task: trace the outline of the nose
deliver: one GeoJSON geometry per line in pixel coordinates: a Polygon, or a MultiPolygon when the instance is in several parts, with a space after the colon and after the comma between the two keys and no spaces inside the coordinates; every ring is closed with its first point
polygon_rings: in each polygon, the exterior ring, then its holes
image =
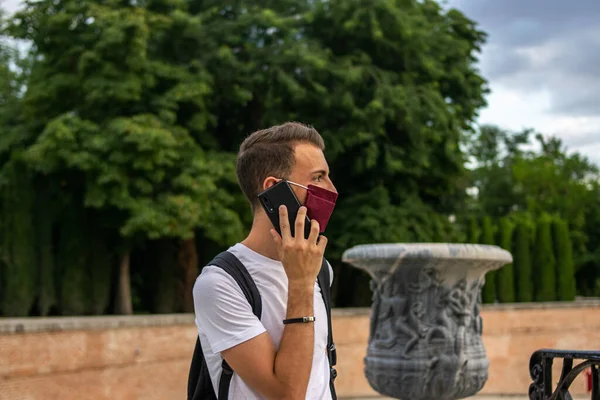
{"type": "Polygon", "coordinates": [[[336,193],[337,195],[338,193],[338,192],[335,186],[331,180],[329,180],[329,186],[328,190],[329,190],[336,193]]]}

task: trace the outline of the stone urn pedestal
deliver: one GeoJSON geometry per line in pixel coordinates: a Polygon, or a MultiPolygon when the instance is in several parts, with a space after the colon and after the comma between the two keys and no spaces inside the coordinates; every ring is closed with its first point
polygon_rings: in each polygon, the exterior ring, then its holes
{"type": "Polygon", "coordinates": [[[343,254],[343,261],[355,267],[365,270],[372,278],[373,299],[369,340],[364,372],[373,389],[383,395],[404,400],[448,400],[469,397],[480,391],[487,379],[489,363],[481,337],[483,324],[479,311],[481,303],[481,289],[485,281],[485,273],[512,262],[512,254],[495,246],[452,244],[375,244],[355,246],[343,254]]]}

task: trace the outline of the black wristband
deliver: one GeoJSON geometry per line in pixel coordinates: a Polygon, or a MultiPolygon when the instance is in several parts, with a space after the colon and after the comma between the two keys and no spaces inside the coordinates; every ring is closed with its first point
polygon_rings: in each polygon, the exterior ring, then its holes
{"type": "Polygon", "coordinates": [[[307,317],[303,317],[299,318],[287,319],[283,320],[283,324],[300,323],[304,323],[313,322],[315,321],[315,317],[311,316],[307,317]]]}

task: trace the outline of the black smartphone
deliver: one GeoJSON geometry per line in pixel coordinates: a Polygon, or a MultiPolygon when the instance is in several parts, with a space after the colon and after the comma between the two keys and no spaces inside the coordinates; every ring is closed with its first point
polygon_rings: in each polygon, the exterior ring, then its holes
{"type": "MultiPolygon", "coordinates": [[[[286,181],[282,180],[276,184],[264,191],[258,195],[259,200],[263,208],[267,214],[277,232],[281,235],[279,212],[279,207],[284,204],[287,208],[291,235],[295,238],[295,223],[298,211],[301,205],[290,186],[286,181]]],[[[304,236],[307,240],[310,235],[311,223],[308,217],[305,218],[304,236]]]]}

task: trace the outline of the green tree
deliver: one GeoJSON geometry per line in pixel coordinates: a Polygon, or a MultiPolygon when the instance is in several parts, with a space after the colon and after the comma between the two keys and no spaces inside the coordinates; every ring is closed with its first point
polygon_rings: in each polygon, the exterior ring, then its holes
{"type": "Polygon", "coordinates": [[[51,191],[51,185],[47,180],[37,178],[35,182],[34,224],[36,228],[36,237],[35,242],[37,249],[37,261],[39,281],[37,286],[38,298],[38,310],[40,315],[46,316],[50,313],[52,309],[58,306],[57,287],[57,280],[54,239],[53,232],[59,219],[58,212],[60,205],[56,198],[56,194],[51,191]]]}
{"type": "Polygon", "coordinates": [[[337,306],[368,304],[370,297],[367,279],[360,271],[341,267],[339,260],[344,249],[357,244],[378,241],[462,241],[460,231],[447,218],[463,200],[466,184],[461,145],[464,130],[469,129],[478,109],[484,105],[485,83],[475,68],[476,56],[486,36],[458,10],[444,10],[435,1],[399,2],[390,0],[371,2],[268,0],[260,3],[243,1],[193,1],[189,11],[202,20],[194,29],[195,45],[204,50],[201,59],[214,79],[213,101],[210,108],[214,116],[215,136],[197,139],[206,147],[234,151],[248,132],[287,120],[298,120],[312,124],[322,133],[327,144],[326,152],[340,197],[327,233],[331,240],[328,255],[336,271],[337,306]]]}
{"type": "MultiPolygon", "coordinates": [[[[574,267],[576,272],[576,281],[578,293],[585,296],[599,296],[600,280],[600,180],[589,180],[591,196],[597,200],[586,206],[585,215],[585,223],[584,228],[587,252],[583,255],[578,253],[577,249],[573,246],[574,267]]],[[[570,233],[571,238],[574,235],[570,233]]]]}
{"type": "MultiPolygon", "coordinates": [[[[482,301],[485,303],[494,303],[497,298],[496,278],[497,272],[495,271],[488,271],[485,278],[485,283],[482,289],[482,301]]],[[[495,245],[494,234],[494,228],[491,217],[485,216],[482,221],[482,233],[481,244],[491,245],[495,245]]]]}
{"type": "Polygon", "coordinates": [[[89,303],[88,313],[95,315],[101,315],[107,313],[111,300],[111,296],[112,283],[115,276],[115,258],[117,255],[112,247],[113,237],[117,236],[114,231],[101,220],[102,214],[88,209],[87,216],[88,226],[86,238],[88,272],[91,280],[89,291],[89,303]]]}
{"type": "Polygon", "coordinates": [[[557,298],[561,301],[573,301],[575,298],[575,286],[572,247],[569,235],[568,225],[565,221],[558,219],[553,222],[552,227],[554,250],[556,262],[557,278],[557,298]]]}
{"type": "Polygon", "coordinates": [[[176,242],[167,238],[162,238],[156,242],[156,271],[155,282],[165,282],[168,284],[157,284],[155,288],[153,298],[152,311],[156,313],[170,313],[174,312],[176,304],[176,295],[175,291],[176,287],[177,261],[178,248],[176,242]]]}
{"type": "Polygon", "coordinates": [[[227,169],[219,164],[217,155],[203,151],[194,140],[194,134],[203,130],[209,117],[206,106],[211,90],[209,75],[194,58],[202,49],[190,51],[188,31],[199,22],[185,12],[185,4],[161,1],[131,6],[115,2],[41,1],[27,4],[12,20],[9,30],[15,38],[32,41],[35,62],[32,67],[24,99],[24,110],[31,138],[25,140],[27,161],[37,171],[55,182],[63,181],[65,191],[80,199],[84,207],[97,209],[123,238],[119,246],[119,261],[117,313],[131,313],[129,261],[131,248],[147,238],[174,237],[192,241],[195,229],[217,222],[228,226],[229,233],[239,238],[242,224],[230,208],[228,195],[219,193],[218,183],[227,169]]]}
{"type": "Polygon", "coordinates": [[[356,290],[338,290],[351,295],[336,304],[355,305],[354,291],[368,301],[368,284],[358,271],[340,270],[339,256],[348,246],[371,241],[464,241],[461,230],[448,217],[464,202],[467,183],[461,142],[484,103],[485,83],[476,69],[476,56],[486,36],[458,10],[446,10],[433,1],[403,3],[391,0],[366,3],[298,0],[172,2],[164,0],[132,4],[92,1],[44,0],[28,4],[13,18],[8,30],[13,37],[32,42],[31,62],[22,108],[21,136],[11,143],[24,150],[28,164],[56,188],[81,201],[81,207],[96,209],[108,231],[118,231],[122,239],[112,247],[118,252],[119,312],[130,312],[129,261],[132,249],[157,238],[179,238],[180,279],[189,287],[198,257],[189,251],[195,232],[220,245],[240,238],[242,232],[240,220],[249,220],[248,208],[235,184],[232,153],[249,132],[290,119],[312,123],[322,132],[328,145],[327,154],[341,199],[327,233],[332,243],[328,257],[333,261],[337,276],[356,283],[356,290]]]}
{"type": "Polygon", "coordinates": [[[479,243],[479,238],[481,233],[479,228],[477,219],[476,217],[471,215],[468,219],[467,234],[467,242],[473,244],[479,243]]]}
{"type": "Polygon", "coordinates": [[[88,294],[91,287],[89,276],[87,252],[87,216],[84,208],[77,204],[73,204],[72,206],[64,210],[61,216],[59,226],[59,237],[56,262],[58,267],[58,274],[61,278],[58,283],[59,291],[59,300],[61,315],[82,315],[87,313],[91,300],[88,294]]]}
{"type": "Polygon", "coordinates": [[[524,204],[527,210],[537,216],[547,213],[559,216],[567,221],[572,229],[572,241],[579,254],[586,254],[587,235],[585,231],[585,213],[598,199],[593,197],[591,182],[597,181],[600,176],[597,167],[578,154],[568,155],[559,140],[555,138],[545,139],[539,134],[537,140],[542,149],[542,153],[532,158],[519,160],[513,167],[513,173],[516,184],[516,189],[523,193],[524,204]]]}
{"type": "Polygon", "coordinates": [[[486,36],[457,10],[444,11],[434,2],[402,4],[392,1],[384,1],[368,4],[353,2],[265,1],[259,7],[252,1],[220,2],[208,1],[194,4],[203,22],[198,28],[197,39],[204,51],[205,64],[215,79],[215,116],[222,148],[235,150],[247,132],[288,119],[300,119],[314,124],[325,137],[328,147],[327,152],[341,197],[340,209],[355,194],[385,188],[392,205],[402,207],[405,201],[423,202],[422,211],[452,211],[452,195],[462,198],[463,157],[458,145],[463,131],[483,104],[484,82],[474,69],[475,55],[486,36]],[[430,52],[423,52],[420,46],[430,46],[430,52]],[[412,34],[413,42],[403,39],[412,34]]]}
{"type": "MultiPolygon", "coordinates": [[[[504,303],[510,303],[515,302],[515,286],[514,269],[513,264],[508,264],[500,268],[496,273],[496,289],[499,302],[504,303]]],[[[505,250],[511,251],[512,249],[514,228],[512,222],[507,218],[505,217],[500,219],[498,239],[498,245],[505,250]]]]}
{"type": "MultiPolygon", "coordinates": [[[[373,242],[380,236],[380,241],[461,241],[446,217],[462,202],[466,185],[463,154],[460,149],[462,134],[474,117],[478,108],[484,105],[485,83],[473,67],[477,53],[485,38],[472,21],[456,10],[445,11],[432,1],[404,3],[385,1],[367,3],[335,1],[319,3],[312,16],[307,35],[333,54],[329,59],[326,71],[311,71],[308,79],[328,78],[315,88],[327,88],[328,97],[319,90],[311,91],[307,97],[309,104],[298,110],[309,110],[309,120],[319,127],[328,144],[333,176],[340,194],[339,208],[330,230],[333,240],[329,251],[336,256],[351,245],[373,242]],[[381,234],[381,225],[356,230],[356,220],[346,217],[360,206],[362,215],[376,215],[385,209],[386,221],[398,233],[386,237],[381,234]],[[400,217],[411,212],[411,218],[400,217]]],[[[365,288],[366,281],[360,272],[337,268],[338,276],[348,274],[345,293],[349,293],[360,281],[365,288]]],[[[339,300],[339,304],[354,305],[370,304],[364,294],[362,300],[348,298],[339,300]]]]}
{"type": "Polygon", "coordinates": [[[1,308],[4,315],[9,316],[21,317],[29,315],[35,303],[36,295],[36,286],[38,282],[36,263],[35,244],[36,237],[33,218],[33,214],[35,198],[32,177],[23,164],[15,160],[3,169],[1,177],[1,212],[0,253],[3,277],[1,281],[3,285],[0,295],[1,308]]]}
{"type": "Polygon", "coordinates": [[[533,293],[534,293],[531,256],[531,250],[533,241],[531,235],[532,229],[528,221],[519,220],[515,230],[515,237],[513,246],[514,264],[516,287],[516,297],[518,302],[530,302],[534,300],[533,293]]]}
{"type": "MultiPolygon", "coordinates": [[[[473,169],[469,171],[470,185],[477,189],[477,198],[468,203],[465,212],[473,212],[484,215],[489,215],[497,217],[507,215],[511,210],[515,203],[520,203],[520,200],[514,189],[514,181],[511,173],[507,173],[515,159],[521,154],[517,151],[510,153],[508,149],[519,148],[512,145],[511,135],[506,131],[496,126],[483,125],[476,132],[466,146],[469,152],[470,158],[474,165],[473,169]]],[[[529,133],[525,130],[518,138],[513,140],[527,142],[529,133]]]]}
{"type": "MultiPolygon", "coordinates": [[[[17,51],[8,44],[4,36],[0,36],[0,127],[2,134],[0,138],[0,314],[11,316],[26,316],[33,307],[36,295],[35,288],[37,281],[35,260],[31,258],[35,248],[35,226],[31,218],[33,210],[34,193],[32,177],[21,160],[20,154],[11,154],[9,150],[11,144],[18,133],[17,126],[20,120],[20,93],[22,89],[25,72],[19,69],[22,63],[17,51]]],[[[0,8],[0,30],[6,24],[3,12],[0,8]]]]}
{"type": "Polygon", "coordinates": [[[546,216],[542,216],[538,221],[536,231],[536,238],[534,252],[534,268],[533,266],[535,297],[535,301],[552,301],[556,300],[556,275],[555,260],[552,242],[551,222],[550,218],[546,216]]]}
{"type": "Polygon", "coordinates": [[[598,167],[578,153],[568,152],[560,140],[554,137],[545,137],[530,130],[519,132],[508,132],[498,127],[485,125],[480,127],[466,144],[474,168],[470,172],[470,183],[476,196],[470,196],[463,209],[462,215],[490,215],[496,217],[530,214],[528,218],[539,218],[545,213],[555,215],[567,221],[569,228],[569,235],[572,243],[575,268],[577,272],[577,286],[581,291],[593,296],[594,281],[600,276],[600,243],[594,222],[600,214],[600,202],[598,198],[600,175],[598,167]],[[537,147],[541,150],[530,150],[537,147]]]}

